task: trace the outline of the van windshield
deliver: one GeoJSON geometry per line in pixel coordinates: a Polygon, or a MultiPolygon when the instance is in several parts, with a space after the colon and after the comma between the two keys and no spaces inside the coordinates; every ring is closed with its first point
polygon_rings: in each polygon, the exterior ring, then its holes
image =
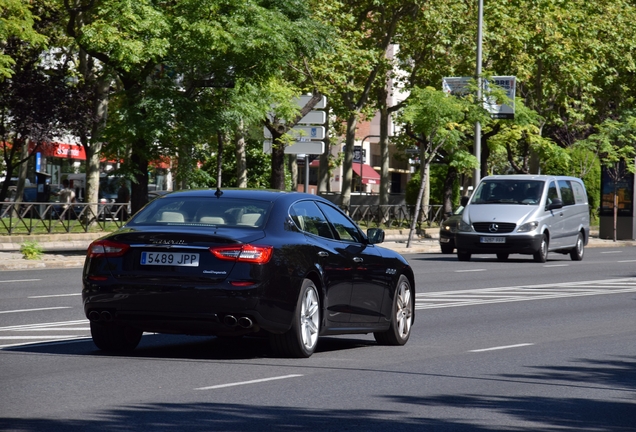
{"type": "Polygon", "coordinates": [[[496,179],[483,181],[479,186],[472,199],[470,204],[513,204],[538,205],[541,200],[544,186],[544,182],[535,180],[500,180],[496,179]]]}

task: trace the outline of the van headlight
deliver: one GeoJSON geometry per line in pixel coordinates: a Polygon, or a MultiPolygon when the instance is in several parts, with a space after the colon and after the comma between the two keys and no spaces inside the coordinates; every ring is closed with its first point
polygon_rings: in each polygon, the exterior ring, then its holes
{"type": "Polygon", "coordinates": [[[534,221],[530,222],[528,222],[520,226],[517,230],[517,232],[530,232],[535,230],[538,226],[538,222],[534,221]]]}
{"type": "Polygon", "coordinates": [[[470,224],[466,222],[462,219],[459,223],[457,229],[461,232],[471,232],[472,230],[471,224],[470,224]]]}

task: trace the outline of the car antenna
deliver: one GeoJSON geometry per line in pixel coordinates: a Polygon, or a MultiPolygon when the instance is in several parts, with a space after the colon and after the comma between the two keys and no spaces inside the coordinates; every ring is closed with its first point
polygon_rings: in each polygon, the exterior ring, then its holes
{"type": "Polygon", "coordinates": [[[218,186],[217,189],[215,193],[213,194],[218,198],[220,198],[223,194],[223,193],[218,186]]]}

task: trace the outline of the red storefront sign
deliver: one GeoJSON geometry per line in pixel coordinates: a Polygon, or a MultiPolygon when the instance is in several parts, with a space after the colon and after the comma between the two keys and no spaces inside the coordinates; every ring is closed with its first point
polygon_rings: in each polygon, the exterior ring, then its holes
{"type": "MultiPolygon", "coordinates": [[[[84,147],[79,145],[59,143],[46,143],[39,146],[38,150],[44,157],[54,157],[78,160],[86,160],[86,155],[84,147]]],[[[30,147],[31,151],[35,148],[35,144],[31,144],[30,147]]]]}

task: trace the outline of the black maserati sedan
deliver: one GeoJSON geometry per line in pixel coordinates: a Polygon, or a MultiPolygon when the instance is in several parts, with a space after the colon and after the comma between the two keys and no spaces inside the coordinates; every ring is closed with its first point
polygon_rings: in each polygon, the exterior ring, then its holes
{"type": "Polygon", "coordinates": [[[154,199],[117,231],[95,241],[89,246],[83,272],[83,303],[95,346],[106,351],[130,351],[137,346],[144,332],[237,337],[252,334],[267,336],[274,355],[288,357],[309,357],[315,352],[319,336],[326,335],[373,333],[377,343],[385,345],[404,345],[409,338],[414,319],[415,287],[414,274],[408,262],[398,253],[378,246],[384,239],[383,229],[371,228],[365,233],[342,211],[327,200],[314,195],[295,192],[237,189],[176,191],[154,199]]]}

